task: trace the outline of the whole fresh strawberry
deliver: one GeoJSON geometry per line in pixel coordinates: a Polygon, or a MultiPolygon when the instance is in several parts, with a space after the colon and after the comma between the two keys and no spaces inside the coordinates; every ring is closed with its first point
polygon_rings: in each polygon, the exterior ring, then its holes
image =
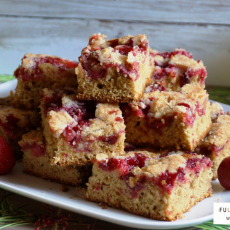
{"type": "Polygon", "coordinates": [[[224,158],[218,168],[217,174],[218,172],[218,178],[220,183],[224,188],[229,189],[230,189],[230,156],[225,158],[224,158]]]}
{"type": "Polygon", "coordinates": [[[14,154],[12,150],[5,140],[0,136],[0,175],[3,175],[9,173],[13,168],[15,164],[16,160],[14,154]]]}

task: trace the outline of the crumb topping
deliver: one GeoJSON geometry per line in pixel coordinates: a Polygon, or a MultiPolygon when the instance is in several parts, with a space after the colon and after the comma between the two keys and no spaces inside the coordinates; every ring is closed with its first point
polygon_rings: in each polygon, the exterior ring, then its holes
{"type": "MultiPolygon", "coordinates": [[[[132,36],[128,36],[116,39],[105,40],[106,36],[100,34],[94,34],[89,40],[89,45],[83,49],[80,57],[79,58],[80,64],[78,68],[82,68],[87,73],[87,77],[91,79],[101,79],[106,77],[110,69],[115,69],[125,77],[129,77],[132,81],[136,81],[139,77],[139,72],[140,64],[147,55],[148,47],[148,41],[145,35],[132,36]]],[[[79,70],[76,68],[76,72],[78,75],[79,70]]]]}
{"type": "Polygon", "coordinates": [[[55,67],[57,72],[58,71],[60,72],[76,68],[78,64],[76,61],[60,58],[56,56],[52,56],[44,54],[40,54],[34,55],[36,54],[26,53],[22,59],[22,63],[21,64],[16,70],[14,73],[14,76],[21,79],[25,81],[34,79],[39,80],[44,76],[43,71],[44,65],[51,65],[55,67]]]}
{"type": "Polygon", "coordinates": [[[204,145],[204,143],[211,144],[215,144],[217,146],[221,146],[225,144],[230,138],[230,124],[228,123],[213,123],[211,128],[210,130],[202,142],[204,145]]]}
{"type": "Polygon", "coordinates": [[[230,116],[228,114],[224,115],[224,113],[222,116],[222,112],[221,114],[220,112],[216,118],[216,122],[221,123],[230,123],[230,116]]]}
{"type": "Polygon", "coordinates": [[[147,124],[149,128],[153,127],[159,131],[164,127],[168,126],[175,119],[180,119],[182,123],[186,124],[192,127],[194,123],[196,116],[201,116],[205,114],[206,108],[210,104],[207,104],[208,96],[205,90],[200,87],[192,85],[185,85],[180,92],[162,92],[156,91],[149,93],[145,93],[140,101],[122,105],[121,108],[125,117],[132,115],[140,117],[145,118],[147,124]]]}
{"type": "Polygon", "coordinates": [[[28,133],[27,133],[23,135],[21,140],[18,142],[23,152],[24,151],[30,150],[32,155],[36,157],[40,157],[45,155],[46,154],[46,150],[44,141],[41,128],[36,129],[38,130],[33,130],[28,133]]]}
{"type": "Polygon", "coordinates": [[[53,90],[43,89],[43,100],[42,107],[51,131],[56,138],[64,138],[66,142],[78,151],[83,151],[90,152],[92,151],[91,147],[94,141],[101,141],[108,144],[113,145],[115,144],[120,136],[124,134],[125,127],[121,112],[117,104],[97,103],[94,101],[83,101],[78,99],[72,91],[61,90],[53,90]]]}
{"type": "Polygon", "coordinates": [[[176,49],[169,53],[167,52],[159,52],[155,50],[150,50],[150,64],[155,65],[155,69],[152,75],[152,82],[150,86],[146,87],[145,92],[148,93],[159,90],[160,91],[172,91],[170,90],[176,91],[180,90],[180,88],[187,84],[195,84],[204,86],[204,81],[207,76],[206,69],[201,61],[195,61],[192,56],[189,52],[183,49],[176,49]]]}
{"type": "Polygon", "coordinates": [[[183,156],[179,155],[169,155],[169,156],[161,158],[157,161],[141,170],[151,173],[151,176],[155,177],[159,175],[161,173],[167,171],[170,173],[175,173],[179,167],[184,168],[185,168],[186,164],[186,160],[183,156]]]}
{"type": "Polygon", "coordinates": [[[97,156],[96,166],[100,168],[101,170],[109,172],[119,172],[119,178],[124,181],[126,185],[130,188],[131,192],[130,194],[133,198],[137,196],[137,192],[145,188],[145,183],[147,180],[156,185],[161,189],[169,194],[171,193],[176,182],[185,183],[187,179],[186,173],[192,173],[198,174],[201,170],[206,169],[210,169],[212,163],[210,159],[206,157],[199,155],[190,154],[186,154],[186,152],[178,151],[180,152],[174,152],[164,157],[160,157],[160,155],[154,153],[146,152],[131,152],[124,156],[114,157],[108,158],[108,156],[104,155],[97,156]]]}
{"type": "Polygon", "coordinates": [[[67,127],[69,125],[73,126],[77,125],[77,122],[65,111],[62,110],[57,112],[55,111],[50,111],[47,117],[47,120],[49,120],[49,124],[52,131],[57,138],[60,136],[67,127]]]}
{"type": "Polygon", "coordinates": [[[29,132],[23,135],[22,138],[23,142],[30,142],[30,141],[34,142],[38,142],[43,143],[43,136],[41,128],[37,128],[36,130],[32,130],[29,132]]]}

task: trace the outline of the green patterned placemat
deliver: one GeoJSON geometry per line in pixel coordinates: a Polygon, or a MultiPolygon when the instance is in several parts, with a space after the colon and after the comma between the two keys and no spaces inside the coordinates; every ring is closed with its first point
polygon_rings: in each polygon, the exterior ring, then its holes
{"type": "Polygon", "coordinates": [[[196,230],[200,229],[207,230],[225,230],[230,229],[230,225],[215,225],[214,226],[213,221],[208,221],[210,222],[206,222],[202,224],[194,226],[195,227],[186,228],[186,230],[196,230]]]}
{"type": "MultiPolygon", "coordinates": [[[[213,100],[221,102],[226,104],[230,104],[230,88],[220,87],[213,87],[215,86],[209,87],[208,85],[207,90],[208,92],[211,100],[213,100]]],[[[192,227],[188,228],[185,229],[188,230],[197,230],[201,229],[208,230],[225,230],[230,229],[230,225],[214,225],[212,220],[208,222],[192,227]]],[[[0,206],[0,230],[3,227],[7,225],[10,226],[14,226],[18,225],[14,223],[15,219],[15,217],[13,216],[8,216],[7,223],[1,223],[2,222],[5,220],[3,214],[5,210],[2,209],[2,206],[0,206]]],[[[0,75],[0,83],[2,83],[15,79],[15,77],[11,75],[0,75]]],[[[19,225],[23,225],[23,222],[19,224],[19,225]]],[[[27,221],[31,221],[31,218],[30,220],[27,221]]],[[[36,216],[36,214],[33,215],[36,216]]],[[[19,221],[21,220],[16,220],[19,221]]]]}

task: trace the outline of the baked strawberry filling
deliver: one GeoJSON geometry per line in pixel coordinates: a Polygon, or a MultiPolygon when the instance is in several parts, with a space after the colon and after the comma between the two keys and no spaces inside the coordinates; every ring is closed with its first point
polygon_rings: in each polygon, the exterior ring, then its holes
{"type": "Polygon", "coordinates": [[[132,109],[132,104],[130,104],[124,103],[120,105],[121,111],[122,109],[122,114],[125,119],[127,119],[132,116],[136,116],[142,118],[140,117],[144,117],[146,116],[148,112],[150,107],[149,106],[147,107],[146,105],[146,109],[142,109],[140,106],[138,109],[132,109]]]}
{"type": "Polygon", "coordinates": [[[165,82],[163,81],[161,82],[157,82],[159,83],[151,85],[147,87],[146,86],[145,93],[148,93],[159,90],[160,91],[167,91],[166,87],[165,86],[165,82]]]}
{"type": "MultiPolygon", "coordinates": [[[[48,63],[58,68],[58,70],[60,73],[69,69],[73,69],[77,67],[78,63],[75,61],[71,61],[59,58],[49,57],[43,56],[45,57],[38,57],[33,59],[33,65],[28,68],[20,67],[15,71],[15,77],[24,80],[24,81],[33,79],[35,80],[39,80],[43,77],[43,73],[42,69],[39,68],[39,66],[45,63],[48,63]]],[[[26,59],[27,57],[28,56],[24,56],[23,59],[26,59]]]]}
{"type": "Polygon", "coordinates": [[[30,150],[32,155],[36,157],[40,157],[45,155],[46,154],[46,150],[44,145],[39,145],[39,144],[35,142],[33,143],[27,143],[21,147],[22,151],[25,151],[30,150]]]}
{"type": "Polygon", "coordinates": [[[156,130],[154,131],[160,135],[164,134],[163,133],[164,128],[169,127],[171,125],[175,118],[173,117],[177,115],[175,112],[173,115],[167,115],[167,114],[162,116],[161,118],[157,118],[150,116],[148,116],[146,120],[147,120],[146,122],[148,126],[149,127],[154,130],[156,130]]]}
{"type": "Polygon", "coordinates": [[[120,46],[116,46],[114,49],[115,52],[118,52],[122,55],[126,55],[127,56],[129,52],[135,51],[134,50],[132,46],[122,45],[118,45],[120,46]]]}
{"type": "MultiPolygon", "coordinates": [[[[87,73],[88,78],[92,80],[105,78],[107,76],[110,69],[118,70],[126,76],[128,77],[132,74],[135,74],[136,78],[130,78],[134,81],[136,81],[139,77],[139,64],[138,62],[134,62],[131,64],[126,62],[123,64],[119,64],[121,65],[112,62],[108,63],[103,63],[101,64],[97,57],[91,53],[84,53],[86,54],[82,54],[82,55],[79,59],[83,67],[83,68],[87,73]]],[[[127,48],[126,50],[120,50],[121,54],[124,55],[124,52],[127,52],[127,48]]]]}
{"type": "Polygon", "coordinates": [[[119,45],[119,39],[114,39],[107,41],[108,46],[114,48],[119,45]]]}
{"type": "Polygon", "coordinates": [[[134,38],[129,38],[126,43],[120,44],[119,43],[119,39],[113,39],[106,42],[108,45],[108,47],[111,47],[116,49],[116,48],[120,46],[124,47],[128,47],[132,48],[132,47],[136,46],[138,47],[140,51],[147,51],[149,44],[147,40],[144,40],[142,41],[138,44],[136,44],[134,40],[132,39],[134,38]]]}
{"type": "Polygon", "coordinates": [[[74,147],[80,151],[79,147],[78,146],[79,142],[84,143],[84,148],[81,147],[82,150],[83,148],[85,152],[90,152],[92,151],[91,146],[92,143],[96,141],[101,141],[108,144],[113,145],[116,143],[122,131],[117,134],[113,134],[109,136],[105,136],[91,137],[93,136],[87,137],[83,136],[82,133],[83,129],[87,126],[90,127],[91,123],[91,119],[94,119],[95,117],[96,103],[93,104],[93,102],[89,101],[83,106],[86,106],[82,109],[81,107],[81,111],[78,110],[73,116],[73,111],[71,115],[79,123],[76,125],[72,126],[71,124],[66,127],[63,132],[63,135],[68,144],[74,147]],[[95,107],[95,110],[91,109],[95,107]]]}
{"type": "Polygon", "coordinates": [[[216,146],[215,144],[211,144],[207,146],[201,146],[196,148],[195,151],[196,153],[201,154],[206,156],[210,156],[213,153],[215,153],[215,156],[218,157],[219,152],[223,150],[228,142],[230,141],[228,140],[224,145],[220,146],[216,146]]]}
{"type": "Polygon", "coordinates": [[[195,107],[196,105],[196,110],[199,116],[203,116],[206,112],[206,102],[208,101],[205,101],[201,106],[198,102],[197,100],[195,107]]]}
{"type": "MultiPolygon", "coordinates": [[[[55,111],[56,112],[61,111],[65,111],[73,118],[75,122],[71,122],[63,131],[62,134],[67,144],[73,147],[78,151],[82,151],[89,152],[94,151],[91,148],[92,143],[96,141],[101,141],[108,144],[113,145],[116,143],[120,135],[123,131],[118,132],[117,134],[113,134],[108,136],[85,136],[81,134],[86,127],[90,127],[92,119],[96,119],[95,114],[96,110],[97,102],[93,101],[82,101],[75,99],[71,99],[71,102],[66,105],[62,103],[63,91],[67,96],[73,94],[73,91],[69,90],[60,91],[56,90],[51,96],[44,96],[44,101],[43,105],[44,111],[46,115],[51,111],[55,111]]],[[[116,117],[114,121],[121,122],[124,120],[120,117],[116,117]]],[[[113,114],[117,111],[112,111],[113,114]]]]}
{"type": "MultiPolygon", "coordinates": [[[[178,112],[174,111],[174,112],[167,113],[158,118],[154,117],[150,110],[150,105],[146,104],[142,101],[141,100],[138,104],[138,110],[132,103],[128,104],[121,104],[121,108],[123,115],[126,120],[133,116],[138,118],[139,116],[140,120],[136,125],[137,127],[140,123],[140,121],[144,121],[147,128],[153,130],[160,135],[163,133],[164,129],[171,126],[175,119],[178,115],[178,112]]],[[[186,124],[192,128],[194,124],[196,117],[196,111],[200,117],[204,115],[206,110],[206,107],[205,102],[202,106],[197,102],[195,106],[195,109],[192,109],[190,105],[186,103],[178,103],[177,106],[182,106],[186,107],[186,111],[185,113],[181,113],[180,115],[183,119],[182,121],[186,124]]],[[[152,98],[148,98],[151,100],[149,101],[153,101],[156,99],[152,98]]]]}
{"type": "Polygon", "coordinates": [[[198,102],[198,100],[195,105],[195,110],[192,110],[191,106],[189,104],[185,103],[179,103],[178,106],[182,106],[186,107],[186,112],[184,116],[184,123],[188,125],[192,128],[194,124],[196,117],[196,111],[199,116],[203,116],[205,114],[206,110],[206,104],[204,103],[205,104],[201,106],[198,102]]]}
{"type": "MultiPolygon", "coordinates": [[[[166,78],[173,78],[178,77],[179,79],[179,83],[180,87],[182,87],[187,84],[191,83],[191,79],[195,76],[199,76],[199,78],[200,84],[204,84],[205,78],[207,77],[207,73],[205,69],[204,68],[196,69],[198,70],[187,69],[187,70],[177,66],[169,64],[164,64],[164,66],[159,68],[159,67],[156,68],[152,76],[152,79],[156,81],[157,83],[159,80],[164,81],[162,80],[166,81],[166,78]]],[[[155,63],[156,66],[160,66],[162,64],[158,63],[155,63]]]]}
{"type": "Polygon", "coordinates": [[[8,114],[6,118],[7,122],[2,122],[0,119],[0,124],[4,130],[5,134],[9,137],[8,138],[17,140],[21,135],[21,134],[25,132],[25,128],[29,130],[29,129],[33,127],[31,127],[30,128],[28,124],[27,127],[20,127],[18,124],[19,121],[21,121],[12,114],[8,114]]]}
{"type": "MultiPolygon", "coordinates": [[[[42,93],[40,94],[44,101],[43,105],[43,109],[46,116],[52,109],[52,111],[56,111],[56,112],[61,110],[62,108],[62,94],[69,95],[74,94],[74,91],[70,90],[62,90],[61,94],[58,90],[55,90],[52,95],[47,96],[42,93]]],[[[66,109],[68,109],[67,107],[66,109]]]]}
{"type": "Polygon", "coordinates": [[[189,104],[185,103],[179,103],[178,106],[182,106],[186,107],[186,113],[184,115],[184,123],[188,125],[192,128],[195,120],[196,119],[196,115],[192,110],[189,104]]]}
{"type": "Polygon", "coordinates": [[[125,146],[124,151],[127,153],[131,151],[133,151],[137,149],[138,148],[133,145],[128,143],[125,143],[125,146]]]}
{"type": "MultiPolygon", "coordinates": [[[[208,158],[204,156],[201,158],[190,157],[187,161],[187,165],[186,166],[187,168],[195,173],[199,173],[202,169],[206,169],[211,167],[212,165],[212,161],[208,158]]],[[[190,155],[192,155],[191,153],[190,155]]]]}
{"type": "Polygon", "coordinates": [[[135,177],[132,172],[127,173],[125,176],[122,177],[122,178],[126,185],[130,190],[130,194],[132,198],[137,198],[138,196],[138,192],[142,190],[146,187],[145,184],[147,180],[147,177],[145,175],[141,175],[138,179],[138,180],[135,184],[135,185],[131,187],[129,183],[130,177],[135,177]]]}
{"type": "Polygon", "coordinates": [[[180,75],[180,87],[182,87],[186,84],[189,84],[191,82],[191,78],[195,76],[199,76],[200,80],[200,83],[203,84],[204,84],[205,80],[206,76],[207,78],[207,73],[205,69],[204,68],[200,68],[196,70],[188,69],[184,74],[180,75]]]}
{"type": "Polygon", "coordinates": [[[174,65],[168,64],[168,63],[163,66],[162,66],[159,68],[158,64],[161,65],[161,63],[155,64],[157,67],[156,67],[154,72],[152,76],[152,79],[159,80],[163,80],[163,78],[169,77],[173,78],[176,77],[177,71],[178,69],[179,68],[174,65]]]}
{"type": "Polygon", "coordinates": [[[192,54],[189,52],[185,50],[177,49],[175,50],[174,50],[171,52],[158,52],[156,53],[150,52],[150,55],[153,57],[157,55],[159,55],[163,57],[164,59],[171,58],[173,56],[178,55],[176,54],[187,56],[189,58],[193,58],[192,54]]]}
{"type": "MultiPolygon", "coordinates": [[[[72,146],[76,146],[77,144],[83,140],[82,131],[84,126],[90,126],[91,122],[90,120],[95,118],[95,114],[96,108],[97,103],[94,101],[86,101],[72,100],[71,105],[72,106],[69,106],[63,105],[62,101],[63,95],[57,91],[51,96],[47,97],[44,98],[44,110],[47,115],[51,110],[57,112],[63,110],[67,112],[76,122],[74,125],[70,124],[64,129],[63,134],[64,137],[67,143],[72,146]]],[[[73,92],[69,91],[65,91],[66,95],[70,94],[73,92]]]]}
{"type": "MultiPolygon", "coordinates": [[[[87,47],[83,49],[82,54],[79,60],[83,68],[87,73],[88,78],[92,80],[98,79],[102,79],[106,77],[111,69],[112,69],[121,73],[127,77],[131,77],[132,81],[136,81],[139,77],[139,64],[136,60],[132,63],[129,63],[125,60],[123,64],[118,64],[112,61],[108,63],[108,61],[101,63],[100,59],[98,55],[95,51],[102,50],[103,48],[99,46],[94,47],[93,45],[93,40],[97,38],[100,35],[95,35],[90,38],[89,43],[92,47],[87,47]],[[130,76],[131,74],[137,76],[134,78],[130,76]]],[[[112,52],[119,53],[122,55],[127,56],[131,52],[136,57],[138,53],[143,52],[147,55],[148,42],[147,40],[142,42],[141,44],[135,44],[134,40],[131,37],[127,42],[123,44],[119,44],[119,39],[114,39],[106,42],[106,48],[111,47],[113,48],[112,52]]]]}
{"type": "MultiPolygon", "coordinates": [[[[192,80],[191,79],[195,77],[199,77],[199,80],[200,84],[204,85],[205,78],[207,77],[207,73],[205,69],[204,68],[200,68],[195,70],[189,68],[185,68],[174,64],[170,64],[170,58],[178,54],[183,55],[189,58],[193,58],[191,53],[190,53],[185,50],[182,50],[178,49],[180,50],[175,50],[169,53],[167,52],[161,53],[157,52],[159,53],[150,52],[150,56],[155,57],[153,56],[159,55],[163,57],[164,61],[162,62],[158,60],[154,61],[155,66],[155,70],[152,76],[153,82],[153,84],[157,83],[160,85],[164,85],[166,81],[167,82],[171,82],[169,87],[171,87],[176,84],[179,84],[180,88],[187,84],[190,84],[192,80]],[[173,79],[178,77],[178,80],[173,79]]],[[[148,92],[156,91],[155,90],[154,86],[152,88],[148,87],[148,92]]],[[[157,89],[164,92],[164,88],[159,88],[157,89]]]]}
{"type": "Polygon", "coordinates": [[[118,170],[122,173],[120,174],[123,175],[130,171],[135,167],[137,166],[141,168],[145,166],[146,160],[150,159],[149,158],[140,153],[135,153],[133,157],[130,156],[126,158],[110,158],[107,162],[106,160],[100,161],[99,162],[99,168],[100,168],[105,171],[111,171],[118,170]]]}
{"type": "Polygon", "coordinates": [[[104,142],[112,145],[116,143],[118,139],[118,135],[112,135],[110,136],[106,136],[108,137],[102,136],[98,137],[97,139],[104,142]]]}
{"type": "Polygon", "coordinates": [[[225,145],[221,146],[217,146],[213,144],[212,146],[211,144],[211,151],[215,153],[216,156],[218,156],[218,152],[222,151],[227,143],[229,142],[227,141],[225,145]]]}
{"type": "Polygon", "coordinates": [[[137,177],[130,171],[135,167],[143,168],[146,164],[146,163],[150,158],[145,156],[140,153],[136,153],[133,157],[130,156],[126,158],[110,158],[108,161],[104,160],[98,162],[98,167],[104,171],[111,172],[117,170],[120,172],[120,179],[124,181],[126,185],[130,190],[130,195],[134,198],[138,197],[138,192],[145,188],[145,182],[149,181],[161,189],[161,193],[166,192],[169,194],[171,194],[176,182],[183,183],[187,182],[186,176],[186,172],[198,174],[202,169],[208,169],[213,165],[210,159],[206,157],[199,158],[197,157],[193,157],[193,153],[186,155],[189,155],[187,159],[185,168],[179,167],[176,172],[170,172],[167,170],[161,173],[157,176],[146,176],[146,174],[140,174],[134,185],[130,185],[130,177],[137,177]]]}
{"type": "MultiPolygon", "coordinates": [[[[177,113],[176,112],[172,114],[166,114],[159,118],[154,118],[150,112],[150,105],[146,105],[144,106],[145,108],[139,106],[139,109],[133,109],[131,104],[122,104],[121,107],[122,112],[125,119],[127,119],[131,116],[136,116],[141,118],[144,119],[146,127],[153,130],[157,133],[161,135],[163,132],[164,128],[168,127],[171,125],[175,118],[173,117],[177,115],[177,113]]],[[[139,126],[140,122],[139,122],[135,125],[138,126],[139,126]]],[[[152,100],[154,100],[153,97],[152,100]]]]}
{"type": "Polygon", "coordinates": [[[184,168],[178,168],[176,172],[175,173],[171,173],[167,170],[164,172],[163,172],[157,177],[152,178],[151,182],[156,185],[160,188],[161,188],[162,192],[165,191],[169,194],[171,194],[172,191],[176,181],[181,181],[179,182],[183,183],[186,181],[185,178],[185,172],[184,168]]]}
{"type": "Polygon", "coordinates": [[[212,162],[209,158],[205,157],[199,158],[195,157],[191,157],[195,154],[189,153],[190,157],[187,159],[186,163],[186,167],[184,168],[179,167],[175,173],[170,173],[167,169],[166,171],[161,173],[158,177],[153,177],[151,181],[153,183],[163,190],[161,191],[165,191],[169,194],[171,194],[174,187],[177,181],[181,183],[185,183],[187,180],[185,176],[187,171],[197,174],[203,169],[208,169],[212,166],[212,162]]]}

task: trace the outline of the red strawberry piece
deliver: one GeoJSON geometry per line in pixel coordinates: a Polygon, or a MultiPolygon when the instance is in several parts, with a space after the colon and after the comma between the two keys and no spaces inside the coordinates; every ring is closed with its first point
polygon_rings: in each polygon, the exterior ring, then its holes
{"type": "Polygon", "coordinates": [[[5,140],[0,136],[0,175],[3,175],[9,173],[13,168],[16,162],[16,160],[14,154],[12,150],[5,140]]]}

